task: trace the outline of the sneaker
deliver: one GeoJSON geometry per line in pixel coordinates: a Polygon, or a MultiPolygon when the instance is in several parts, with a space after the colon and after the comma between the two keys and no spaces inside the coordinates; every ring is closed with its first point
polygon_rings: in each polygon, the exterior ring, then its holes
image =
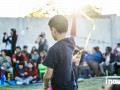
{"type": "Polygon", "coordinates": [[[17,81],[16,84],[18,85],[22,85],[23,83],[19,81],[17,81]]]}
{"type": "Polygon", "coordinates": [[[30,82],[26,82],[22,83],[22,85],[28,85],[29,83],[30,82]]]}
{"type": "Polygon", "coordinates": [[[26,82],[27,86],[29,83],[30,82],[26,82]]]}

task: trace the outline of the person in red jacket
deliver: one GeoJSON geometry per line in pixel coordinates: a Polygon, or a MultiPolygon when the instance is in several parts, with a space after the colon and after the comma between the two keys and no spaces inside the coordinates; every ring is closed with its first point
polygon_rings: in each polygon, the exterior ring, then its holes
{"type": "Polygon", "coordinates": [[[21,61],[18,65],[18,69],[16,69],[14,74],[15,76],[16,84],[19,85],[25,84],[29,84],[30,81],[33,80],[33,77],[29,76],[29,74],[27,70],[27,69],[24,68],[24,63],[22,62],[21,61]]]}
{"type": "Polygon", "coordinates": [[[38,71],[35,67],[33,62],[28,62],[28,70],[27,71],[29,76],[33,78],[31,82],[31,83],[38,82],[40,79],[38,75],[38,71]]]}
{"type": "Polygon", "coordinates": [[[12,63],[14,68],[17,69],[18,67],[18,63],[23,62],[26,64],[27,64],[27,58],[23,53],[22,55],[21,49],[18,45],[16,48],[16,54],[13,54],[12,59],[12,63]]]}

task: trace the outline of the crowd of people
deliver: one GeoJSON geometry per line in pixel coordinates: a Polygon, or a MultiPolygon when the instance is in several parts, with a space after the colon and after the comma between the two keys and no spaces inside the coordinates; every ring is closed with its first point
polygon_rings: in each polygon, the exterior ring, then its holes
{"type": "MultiPolygon", "coordinates": [[[[40,76],[39,74],[38,65],[42,63],[47,54],[48,48],[47,40],[45,38],[45,33],[42,32],[39,36],[35,42],[36,43],[38,43],[38,47],[37,49],[34,45],[32,48],[30,54],[28,51],[28,46],[26,45],[23,46],[23,48],[22,50],[20,46],[16,46],[17,37],[19,37],[16,35],[16,31],[15,29],[11,29],[11,36],[7,36],[6,32],[5,34],[4,32],[3,43],[6,43],[6,48],[2,50],[1,49],[0,63],[0,67],[4,67],[6,74],[6,79],[7,77],[7,73],[10,73],[10,79],[15,79],[17,84],[22,84],[26,83],[27,84],[33,81],[33,82],[38,81],[43,79],[38,76],[40,76]],[[13,33],[17,36],[12,37],[13,33]],[[12,41],[15,40],[15,41],[13,44],[12,41]]],[[[84,78],[88,78],[100,76],[115,75],[113,74],[119,75],[120,61],[120,44],[119,42],[117,46],[112,53],[112,48],[108,46],[108,47],[105,48],[105,53],[103,53],[100,51],[98,46],[94,47],[93,46],[92,52],[89,52],[85,51],[84,48],[81,48],[77,46],[75,50],[74,51],[73,56],[77,54],[78,52],[79,54],[76,58],[73,59],[73,69],[75,73],[76,81],[76,83],[79,77],[84,78]],[[84,50],[80,53],[79,52],[80,50],[84,50]]]]}
{"type": "Polygon", "coordinates": [[[22,49],[20,46],[16,46],[17,39],[18,37],[16,33],[16,30],[15,29],[11,29],[11,36],[8,36],[7,33],[4,33],[3,39],[3,43],[5,43],[5,48],[1,50],[0,61],[0,72],[1,72],[0,74],[3,74],[2,70],[3,68],[4,72],[5,79],[10,80],[10,79],[14,79],[18,85],[27,84],[41,81],[42,79],[39,74],[40,74],[39,70],[38,69],[38,65],[42,63],[42,62],[46,56],[47,55],[48,47],[47,40],[45,38],[45,33],[41,33],[40,35],[35,42],[36,44],[37,42],[39,46],[38,48],[34,46],[32,48],[30,54],[28,51],[28,46],[26,45],[24,45],[22,49]]]}
{"type": "Polygon", "coordinates": [[[119,68],[120,70],[120,52],[119,47],[120,49],[120,44],[119,42],[117,46],[113,51],[111,47],[107,46],[105,49],[105,53],[103,53],[100,51],[98,46],[94,47],[93,46],[92,53],[84,51],[82,52],[82,56],[80,62],[80,73],[82,78],[89,78],[95,76],[95,77],[97,76],[101,76],[116,75],[120,75],[119,68]]]}

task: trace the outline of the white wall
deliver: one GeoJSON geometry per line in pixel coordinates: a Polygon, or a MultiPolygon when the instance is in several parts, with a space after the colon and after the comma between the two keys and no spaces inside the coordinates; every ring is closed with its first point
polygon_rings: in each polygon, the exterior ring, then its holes
{"type": "MultiPolygon", "coordinates": [[[[3,47],[2,41],[3,33],[4,32],[9,32],[10,30],[10,28],[16,28],[18,33],[18,40],[17,45],[23,46],[24,45],[29,45],[29,52],[31,48],[33,45],[38,46],[34,43],[36,39],[41,32],[45,32],[46,33],[46,37],[48,41],[49,45],[50,46],[54,44],[56,42],[52,39],[51,34],[48,25],[48,23],[49,19],[47,18],[0,18],[0,51],[3,47]]],[[[87,48],[87,50],[92,50],[90,49],[94,46],[100,46],[101,50],[104,51],[104,49],[106,46],[110,46],[112,45],[111,38],[112,33],[111,32],[111,21],[113,21],[109,18],[105,18],[103,19],[93,19],[95,23],[96,27],[96,30],[93,32],[88,45],[87,48]]],[[[85,42],[87,37],[89,33],[93,28],[93,25],[89,20],[85,19],[78,18],[77,21],[77,37],[76,41],[79,46],[85,46],[85,42]]],[[[116,28],[120,28],[119,23],[118,23],[120,18],[118,19],[117,20],[117,24],[116,28]]],[[[69,19],[69,31],[71,28],[71,19],[69,19]]],[[[117,29],[116,34],[117,33],[118,36],[119,29],[117,29]]],[[[115,40],[116,40],[120,39],[119,37],[116,37],[115,40]]]]}

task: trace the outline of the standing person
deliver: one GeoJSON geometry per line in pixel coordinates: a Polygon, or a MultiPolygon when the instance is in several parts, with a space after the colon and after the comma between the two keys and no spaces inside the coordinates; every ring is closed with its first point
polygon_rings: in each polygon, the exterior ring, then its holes
{"type": "Polygon", "coordinates": [[[16,33],[16,29],[12,28],[14,29],[11,29],[12,42],[12,54],[14,54],[16,47],[17,37],[16,33]]]}
{"type": "Polygon", "coordinates": [[[16,47],[17,37],[16,33],[16,29],[11,29],[11,36],[7,36],[9,35],[5,32],[4,31],[3,43],[6,43],[6,48],[5,46],[6,54],[11,57],[12,55],[12,53],[13,55],[16,47]]]}
{"type": "Polygon", "coordinates": [[[9,35],[5,32],[4,31],[3,42],[3,43],[7,44],[5,45],[5,49],[4,49],[6,53],[6,55],[11,57],[12,53],[12,37],[11,36],[7,36],[9,35]]]}
{"type": "Polygon", "coordinates": [[[71,33],[71,34],[73,37],[67,38],[65,37],[68,30],[68,21],[64,16],[60,15],[56,15],[54,16],[50,19],[50,20],[48,24],[51,30],[51,33],[54,40],[57,41],[49,50],[47,55],[44,61],[43,62],[43,66],[44,64],[47,68],[46,72],[45,73],[43,78],[44,86],[44,90],[47,90],[49,85],[49,83],[48,85],[50,79],[51,79],[51,83],[52,87],[53,90],[76,90],[76,86],[75,79],[73,72],[72,63],[72,58],[75,47],[75,45],[74,38],[72,38],[76,35],[76,18],[74,15],[72,28],[71,33]]]}
{"type": "Polygon", "coordinates": [[[39,54],[41,51],[46,51],[47,53],[48,49],[48,44],[46,39],[45,38],[45,33],[43,31],[39,36],[35,42],[36,44],[37,42],[39,46],[38,47],[39,54]]]}

